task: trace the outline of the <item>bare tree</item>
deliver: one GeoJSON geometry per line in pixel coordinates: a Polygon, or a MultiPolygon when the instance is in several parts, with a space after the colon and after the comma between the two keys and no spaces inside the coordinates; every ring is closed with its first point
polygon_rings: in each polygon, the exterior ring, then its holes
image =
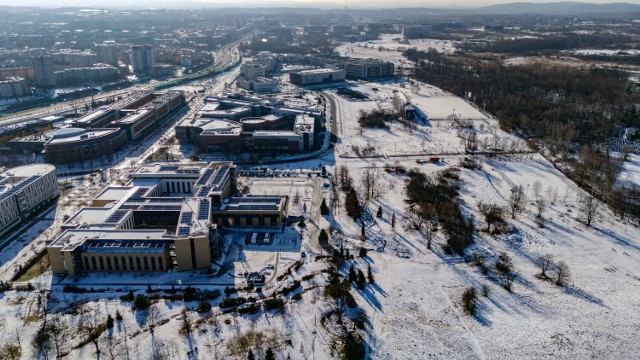
{"type": "Polygon", "coordinates": [[[80,318],[80,324],[78,328],[78,332],[85,337],[87,342],[92,342],[96,349],[96,353],[100,354],[99,342],[99,338],[102,333],[106,330],[106,325],[98,319],[97,315],[95,310],[90,310],[82,314],[80,318]]]}
{"type": "Polygon", "coordinates": [[[479,202],[478,205],[479,211],[483,214],[485,218],[485,222],[487,223],[487,232],[490,233],[491,225],[495,223],[503,220],[502,218],[503,210],[502,208],[494,204],[479,202]]]}
{"type": "Polygon", "coordinates": [[[556,285],[560,286],[564,286],[570,279],[570,273],[568,265],[563,261],[561,261],[555,266],[554,270],[555,276],[555,281],[556,285]]]}
{"type": "Polygon", "coordinates": [[[525,196],[524,189],[522,185],[517,185],[511,189],[511,194],[509,199],[509,203],[511,211],[511,215],[514,220],[516,217],[516,213],[523,211],[526,199],[525,196]]]}
{"type": "Polygon", "coordinates": [[[381,190],[380,191],[379,172],[377,167],[374,163],[373,166],[365,170],[361,178],[361,182],[364,188],[364,201],[366,204],[369,200],[378,198],[380,194],[381,190]]]}
{"type": "Polygon", "coordinates": [[[536,265],[540,268],[541,271],[540,276],[547,278],[546,271],[554,269],[555,265],[553,261],[554,257],[552,254],[544,254],[546,255],[539,256],[535,261],[536,265]]]}
{"type": "Polygon", "coordinates": [[[352,185],[352,181],[349,172],[348,168],[344,165],[341,165],[338,169],[337,173],[338,175],[339,182],[340,187],[343,191],[347,191],[351,190],[352,185]]]}
{"type": "Polygon", "coordinates": [[[427,242],[427,249],[431,249],[431,246],[434,235],[434,233],[436,230],[435,224],[433,224],[430,222],[429,221],[426,225],[425,229],[426,229],[425,235],[427,242]]]}
{"type": "Polygon", "coordinates": [[[69,328],[68,324],[65,319],[61,316],[55,316],[49,320],[49,331],[51,335],[55,350],[56,354],[56,358],[60,358],[63,354],[67,353],[69,345],[69,328]]]}
{"type": "Polygon", "coordinates": [[[540,197],[536,200],[536,207],[537,211],[536,216],[536,222],[539,227],[544,227],[544,219],[543,215],[544,211],[546,208],[546,201],[544,198],[540,197]]]}
{"type": "Polygon", "coordinates": [[[532,188],[536,202],[540,198],[542,189],[542,184],[539,182],[541,181],[536,180],[533,185],[532,188]]]}
{"type": "Polygon", "coordinates": [[[159,320],[160,316],[160,312],[156,305],[154,304],[148,309],[147,324],[150,332],[153,333],[156,326],[159,320]]]}
{"type": "MultiPolygon", "coordinates": [[[[407,223],[407,227],[411,230],[415,230],[422,233],[424,225],[425,225],[426,221],[423,215],[422,216],[422,211],[419,205],[414,204],[407,207],[405,211],[405,219],[407,223]]],[[[394,218],[395,220],[395,213],[394,218]]]]}
{"type": "Polygon", "coordinates": [[[495,265],[496,272],[499,279],[502,285],[507,291],[511,292],[513,282],[517,276],[511,258],[507,254],[503,252],[499,256],[497,261],[495,265]]]}
{"type": "Polygon", "coordinates": [[[581,209],[584,215],[587,226],[591,226],[592,222],[595,220],[599,206],[598,200],[589,195],[584,195],[581,200],[581,209]]]}

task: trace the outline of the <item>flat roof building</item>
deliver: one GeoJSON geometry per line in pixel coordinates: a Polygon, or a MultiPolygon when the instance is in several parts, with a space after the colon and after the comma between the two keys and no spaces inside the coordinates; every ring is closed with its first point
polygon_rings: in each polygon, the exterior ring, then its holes
{"type": "Polygon", "coordinates": [[[90,206],[81,210],[62,225],[63,233],[47,247],[53,272],[77,276],[82,273],[98,271],[111,272],[132,271],[136,272],[155,271],[208,269],[219,250],[218,227],[248,226],[273,227],[282,225],[287,203],[287,197],[232,197],[237,191],[234,165],[229,163],[211,164],[202,163],[180,164],[153,163],[143,165],[132,174],[130,183],[125,186],[109,186],[94,198],[90,206]]]}
{"type": "Polygon", "coordinates": [[[345,81],[345,70],[343,69],[319,68],[321,69],[306,70],[289,73],[290,82],[300,86],[311,85],[328,83],[341,82],[345,81]]]}
{"type": "Polygon", "coordinates": [[[47,164],[36,164],[23,166],[10,169],[0,174],[0,236],[4,234],[51,201],[60,195],[55,167],[47,164]]]}

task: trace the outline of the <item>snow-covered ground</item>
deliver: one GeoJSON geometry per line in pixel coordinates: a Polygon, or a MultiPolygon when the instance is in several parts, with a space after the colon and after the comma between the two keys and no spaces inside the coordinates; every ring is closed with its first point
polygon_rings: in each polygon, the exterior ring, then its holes
{"type": "Polygon", "coordinates": [[[327,92],[337,103],[337,112],[342,120],[340,124],[341,143],[337,151],[339,156],[354,156],[359,150],[362,154],[368,147],[374,149],[367,155],[378,156],[414,155],[428,154],[441,155],[461,154],[466,150],[460,135],[459,125],[452,120],[454,113],[456,119],[471,122],[476,129],[479,150],[496,149],[515,149],[519,151],[527,149],[526,144],[520,139],[512,135],[500,131],[497,120],[488,117],[464,100],[446,93],[439,89],[425,84],[411,84],[406,82],[364,83],[353,83],[352,89],[366,94],[370,99],[353,101],[331,91],[327,92]],[[370,111],[376,109],[392,110],[395,92],[402,92],[414,104],[427,114],[427,122],[416,121],[410,129],[396,121],[388,123],[389,129],[361,129],[357,120],[361,111],[370,111]]]}
{"type": "Polygon", "coordinates": [[[447,40],[427,39],[404,40],[402,35],[398,34],[382,34],[380,39],[369,41],[342,44],[336,49],[340,55],[355,58],[377,58],[392,62],[397,65],[410,66],[410,63],[402,56],[402,52],[408,49],[413,48],[424,51],[432,49],[442,53],[451,53],[455,51],[456,47],[456,42],[447,40]]]}
{"type": "Polygon", "coordinates": [[[624,185],[631,184],[640,187],[640,155],[634,154],[627,154],[627,160],[624,161],[621,171],[618,177],[618,183],[624,185]]]}
{"type": "MultiPolygon", "coordinates": [[[[289,211],[293,214],[301,213],[300,205],[309,200],[307,229],[288,227],[272,248],[243,244],[243,232],[227,234],[221,269],[225,275],[217,280],[204,273],[174,273],[137,278],[134,283],[116,288],[113,276],[92,273],[75,283],[67,278],[62,283],[110,289],[103,293],[73,294],[60,292],[62,286],[54,286],[48,309],[76,327],[83,319],[66,311],[74,305],[102,319],[119,311],[124,320],[99,338],[102,355],[120,358],[149,359],[156,351],[177,359],[246,358],[246,349],[236,345],[247,340],[259,359],[268,346],[276,350],[278,359],[329,359],[335,357],[335,337],[330,324],[322,319],[332,307],[322,295],[328,264],[312,255],[323,253],[314,242],[320,229],[332,229],[332,244],[342,244],[354,255],[361,246],[369,249],[368,256],[349,261],[360,270],[371,266],[376,282],[362,290],[352,289],[356,302],[366,311],[371,324],[363,331],[370,359],[602,358],[617,359],[638,358],[640,344],[633,337],[640,329],[640,228],[635,224],[619,221],[602,203],[591,227],[586,225],[579,200],[585,194],[542,156],[530,153],[522,140],[499,129],[497,122],[465,101],[422,83],[349,83],[370,98],[364,101],[351,101],[333,91],[326,91],[337,107],[339,143],[335,153],[317,159],[274,166],[280,169],[316,169],[323,164],[332,175],[338,166],[348,167],[356,192],[363,194],[363,172],[376,168],[382,192],[365,205],[365,241],[361,240],[362,225],[345,214],[345,194],[339,191],[341,206],[332,209],[333,218],[317,214],[318,199],[331,196],[320,178],[239,178],[252,186],[251,194],[300,194],[301,202],[289,211]],[[481,170],[460,169],[460,204],[464,215],[473,220],[477,230],[487,226],[478,210],[479,201],[506,207],[513,186],[522,186],[527,198],[525,210],[514,219],[505,211],[509,232],[495,236],[479,230],[467,254],[484,253],[491,263],[498,253],[505,252],[512,258],[518,274],[511,293],[502,288],[494,276],[487,276],[465,258],[443,254],[442,246],[447,242],[443,230],[437,231],[430,250],[422,234],[406,229],[405,174],[385,171],[386,167],[400,165],[408,169],[415,168],[433,178],[442,170],[456,166],[467,155],[458,125],[447,118],[455,109],[456,118],[470,118],[478,137],[478,149],[512,149],[514,154],[489,157],[477,155],[481,170]],[[225,313],[216,307],[225,295],[211,301],[212,313],[188,312],[195,329],[190,337],[179,335],[183,307],[196,308],[198,303],[160,300],[152,307],[156,310],[132,311],[130,302],[118,300],[129,288],[143,294],[146,281],[151,284],[207,283],[200,288],[223,290],[227,283],[241,284],[239,270],[283,276],[282,280],[268,283],[261,293],[249,291],[239,294],[260,301],[282,287],[299,280],[301,285],[282,297],[287,301],[283,316],[272,311],[253,315],[225,313]],[[360,129],[357,120],[360,110],[390,109],[394,91],[404,92],[413,102],[422,104],[432,120],[407,128],[393,121],[388,130],[360,129]],[[573,276],[564,288],[537,278],[536,257],[552,253],[557,261],[566,261],[573,276]],[[461,305],[462,292],[472,286],[479,294],[477,316],[465,315],[461,305]],[[536,223],[535,195],[546,200],[542,228],[536,223]],[[440,154],[444,161],[417,165],[416,161],[427,154],[440,154]],[[357,157],[354,145],[361,151],[370,145],[375,148],[369,157],[357,157]],[[382,218],[374,216],[381,207],[382,218]],[[310,255],[302,259],[301,249],[310,255]],[[390,224],[395,213],[396,227],[390,224]],[[489,293],[482,297],[483,285],[489,293]]],[[[9,291],[0,296],[0,316],[5,320],[0,326],[0,344],[15,343],[16,330],[21,336],[24,358],[36,357],[30,342],[42,321],[37,315],[37,292],[9,291]]],[[[78,349],[70,349],[69,359],[95,358],[95,347],[90,343],[78,349]]],[[[632,156],[623,169],[622,178],[637,179],[639,158],[632,156]]],[[[48,273],[34,282],[46,285],[54,281],[48,273]]],[[[67,343],[76,346],[81,338],[78,334],[67,343]]]]}

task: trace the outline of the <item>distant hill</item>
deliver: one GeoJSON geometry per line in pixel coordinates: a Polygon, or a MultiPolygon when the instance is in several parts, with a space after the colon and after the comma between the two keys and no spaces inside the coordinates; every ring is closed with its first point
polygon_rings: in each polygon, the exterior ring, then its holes
{"type": "Polygon", "coordinates": [[[592,3],[572,2],[540,3],[517,2],[519,3],[514,3],[494,5],[477,8],[474,11],[478,13],[493,14],[540,14],[551,15],[555,14],[560,15],[575,15],[599,13],[640,13],[640,5],[636,4],[624,3],[596,4],[592,3]]]}

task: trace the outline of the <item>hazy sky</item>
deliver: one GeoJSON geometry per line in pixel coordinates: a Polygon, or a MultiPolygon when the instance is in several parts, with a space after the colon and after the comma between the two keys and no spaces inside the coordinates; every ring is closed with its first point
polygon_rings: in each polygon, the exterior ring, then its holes
{"type": "MultiPolygon", "coordinates": [[[[342,7],[346,6],[359,7],[396,7],[400,6],[433,7],[480,7],[493,4],[520,2],[533,2],[537,3],[554,2],[547,0],[423,0],[187,0],[187,1],[218,6],[230,7],[239,6],[297,6],[342,7]]],[[[178,7],[186,1],[182,0],[159,0],[155,1],[149,0],[71,0],[0,0],[0,5],[57,7],[64,6],[107,7],[121,6],[126,7],[154,6],[159,6],[163,3],[167,5],[178,7]]],[[[581,2],[598,3],[611,3],[622,2],[640,4],[640,0],[576,0],[581,2]]]]}

